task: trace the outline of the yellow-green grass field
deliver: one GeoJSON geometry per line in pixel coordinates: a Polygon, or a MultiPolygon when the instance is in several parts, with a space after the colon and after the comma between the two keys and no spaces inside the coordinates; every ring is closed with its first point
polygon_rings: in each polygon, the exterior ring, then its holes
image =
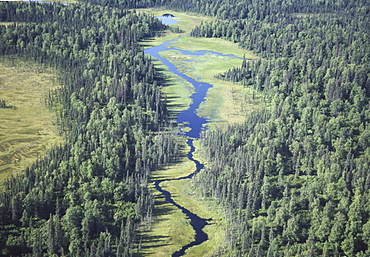
{"type": "Polygon", "coordinates": [[[22,23],[8,22],[0,22],[0,27],[2,25],[3,26],[7,26],[5,27],[10,26],[15,24],[16,25],[21,25],[22,23]]]}
{"type": "Polygon", "coordinates": [[[55,74],[52,70],[42,68],[37,65],[15,59],[11,62],[7,59],[2,58],[0,61],[0,99],[5,100],[7,105],[16,108],[0,108],[0,181],[12,174],[16,174],[30,165],[38,158],[42,156],[45,152],[53,146],[61,143],[63,139],[59,136],[55,123],[55,114],[46,107],[44,99],[50,90],[56,89],[61,86],[56,83],[55,74]]]}
{"type": "Polygon", "coordinates": [[[191,180],[180,180],[178,181],[174,181],[164,182],[162,186],[164,189],[171,192],[171,194],[175,195],[174,200],[179,204],[204,219],[213,219],[208,222],[210,224],[203,228],[204,232],[208,234],[209,238],[208,240],[201,244],[190,248],[186,251],[186,256],[210,256],[224,246],[223,245],[225,236],[225,226],[223,214],[221,209],[215,202],[208,200],[199,198],[194,192],[191,180]]]}
{"type": "Polygon", "coordinates": [[[162,85],[162,91],[166,97],[167,105],[171,115],[172,119],[176,119],[176,118],[181,111],[188,109],[191,102],[190,96],[194,91],[194,87],[184,79],[180,77],[175,75],[164,65],[160,61],[153,59],[155,66],[166,80],[165,85],[162,85]]]}
{"type": "MultiPolygon", "coordinates": [[[[193,241],[195,233],[188,221],[185,214],[171,204],[167,203],[164,196],[154,188],[154,181],[161,179],[169,179],[181,177],[189,173],[194,169],[194,164],[184,158],[183,161],[152,173],[152,183],[150,187],[155,199],[155,207],[153,217],[153,222],[150,229],[143,227],[139,236],[142,237],[141,251],[139,256],[171,256],[172,253],[179,250],[183,246],[193,241]]],[[[176,202],[179,196],[178,194],[171,192],[173,198],[176,202]]],[[[164,182],[160,185],[164,188],[164,182]]]]}

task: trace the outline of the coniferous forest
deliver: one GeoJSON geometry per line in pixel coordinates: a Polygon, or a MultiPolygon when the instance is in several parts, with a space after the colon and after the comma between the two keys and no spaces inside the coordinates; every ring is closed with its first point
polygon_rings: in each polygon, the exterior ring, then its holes
{"type": "Polygon", "coordinates": [[[177,158],[180,147],[175,136],[165,132],[170,123],[166,104],[160,90],[163,80],[138,45],[138,41],[166,28],[159,21],[148,15],[126,10],[126,8],[163,7],[179,11],[188,11],[215,17],[213,22],[201,24],[190,33],[195,37],[215,37],[230,40],[261,57],[257,60],[244,60],[241,66],[218,75],[219,79],[231,81],[251,88],[265,100],[259,111],[246,112],[245,122],[224,128],[212,128],[203,133],[199,151],[206,164],[205,169],[194,178],[193,189],[202,196],[215,199],[224,210],[227,221],[226,239],[227,247],[220,249],[219,255],[232,256],[370,256],[370,46],[370,3],[366,0],[238,0],[138,0],[94,0],[68,6],[30,3],[0,3],[0,21],[15,22],[12,26],[0,26],[0,55],[14,55],[57,68],[63,88],[49,96],[50,105],[61,104],[58,121],[61,132],[66,138],[65,145],[55,148],[20,175],[5,182],[0,197],[0,247],[2,255],[59,256],[129,256],[135,240],[135,229],[140,222],[151,220],[153,199],[146,185],[150,171],[177,158]]]}

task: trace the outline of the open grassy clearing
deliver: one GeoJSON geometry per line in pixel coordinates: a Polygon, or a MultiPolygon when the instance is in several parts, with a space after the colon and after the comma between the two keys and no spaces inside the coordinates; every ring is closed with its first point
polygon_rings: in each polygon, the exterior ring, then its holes
{"type": "Polygon", "coordinates": [[[21,25],[24,23],[18,22],[0,22],[0,26],[5,26],[7,27],[13,25],[19,26],[17,25],[21,25]]]}
{"type": "Polygon", "coordinates": [[[61,87],[56,82],[55,76],[53,70],[45,69],[34,64],[24,62],[14,59],[11,61],[3,58],[0,62],[0,99],[5,100],[7,105],[16,108],[0,108],[0,181],[12,174],[15,174],[28,166],[45,153],[47,149],[54,145],[60,144],[62,140],[54,123],[55,115],[45,105],[44,100],[49,91],[61,87]]]}
{"type": "Polygon", "coordinates": [[[209,235],[209,239],[202,244],[189,248],[186,252],[186,256],[210,256],[218,250],[223,244],[225,234],[224,223],[224,218],[221,209],[215,202],[199,198],[194,192],[191,180],[180,180],[178,181],[170,181],[162,183],[162,188],[170,192],[174,196],[173,199],[179,204],[204,219],[212,219],[206,227],[202,230],[209,235]]]}
{"type": "Polygon", "coordinates": [[[191,102],[190,96],[194,91],[194,87],[189,83],[185,80],[169,71],[167,67],[157,60],[152,60],[156,68],[166,79],[166,84],[162,86],[162,91],[166,97],[167,105],[171,114],[172,118],[175,119],[181,111],[188,109],[191,102]]]}
{"type": "Polygon", "coordinates": [[[213,86],[207,93],[206,100],[200,106],[198,110],[198,114],[211,120],[208,126],[218,126],[226,123],[227,124],[240,123],[244,121],[247,112],[258,110],[261,106],[260,101],[261,97],[253,92],[253,89],[244,87],[240,84],[235,84],[230,82],[218,81],[212,82],[213,86]]]}
{"type": "Polygon", "coordinates": [[[257,59],[259,58],[252,53],[241,48],[236,44],[226,40],[218,38],[202,38],[186,36],[182,37],[171,45],[177,48],[195,52],[195,51],[204,50],[218,52],[222,53],[226,55],[230,55],[231,54],[237,56],[235,57],[243,58],[244,55],[248,59],[257,59]]]}
{"type": "MultiPolygon", "coordinates": [[[[196,213],[203,218],[211,217],[210,225],[206,226],[204,230],[209,236],[209,240],[200,245],[192,247],[186,252],[187,256],[225,256],[220,253],[225,249],[224,242],[225,244],[225,230],[226,222],[223,211],[215,200],[200,198],[200,196],[194,193],[195,191],[193,183],[190,180],[185,183],[179,183],[176,181],[174,182],[178,183],[177,187],[183,197],[179,199],[179,203],[193,212],[196,213]]],[[[194,139],[193,144],[196,150],[193,154],[194,159],[198,160],[201,163],[206,164],[205,160],[202,159],[199,154],[199,141],[194,139]]]]}
{"type": "Polygon", "coordinates": [[[330,17],[330,16],[334,17],[338,15],[335,13],[292,13],[293,18],[294,17],[301,18],[306,18],[310,17],[314,18],[319,17],[330,17]]]}
{"type": "Polygon", "coordinates": [[[216,75],[235,66],[240,66],[243,60],[235,58],[226,56],[219,56],[214,54],[208,53],[204,55],[199,56],[195,56],[185,55],[180,52],[175,50],[160,52],[161,57],[168,59],[178,67],[179,67],[180,71],[191,77],[195,78],[200,81],[212,78],[216,75]]]}

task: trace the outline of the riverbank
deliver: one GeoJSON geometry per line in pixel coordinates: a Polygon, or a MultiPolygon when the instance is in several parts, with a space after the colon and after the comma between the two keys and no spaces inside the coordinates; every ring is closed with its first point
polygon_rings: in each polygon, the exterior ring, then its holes
{"type": "Polygon", "coordinates": [[[186,36],[172,42],[171,47],[182,49],[188,44],[193,52],[199,51],[220,52],[221,50],[217,48],[218,44],[223,45],[228,50],[222,53],[229,56],[222,56],[208,52],[204,55],[195,56],[184,55],[179,51],[173,50],[160,53],[160,56],[167,59],[182,71],[182,73],[198,81],[208,83],[214,86],[207,91],[206,101],[203,102],[198,110],[198,115],[207,118],[210,122],[209,126],[217,125],[221,122],[230,124],[243,122],[245,118],[245,113],[260,108],[262,100],[260,94],[256,92],[251,87],[245,87],[241,84],[225,81],[215,78],[215,75],[222,73],[233,67],[241,66],[243,57],[250,59],[256,59],[257,57],[248,52],[242,51],[234,44],[230,42],[223,42],[224,40],[205,39],[199,38],[190,38],[186,36]],[[196,48],[198,42],[200,47],[196,48]],[[209,46],[205,43],[203,41],[207,42],[209,46]]]}

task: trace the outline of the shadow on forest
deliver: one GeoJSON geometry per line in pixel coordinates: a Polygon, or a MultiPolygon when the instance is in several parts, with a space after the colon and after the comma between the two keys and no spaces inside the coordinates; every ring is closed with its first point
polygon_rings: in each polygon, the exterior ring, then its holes
{"type": "MultiPolygon", "coordinates": [[[[168,112],[171,118],[172,116],[174,119],[179,115],[181,111],[169,110],[168,112]]],[[[182,108],[186,105],[180,104],[171,104],[170,101],[167,100],[167,106],[169,106],[173,107],[177,109],[180,108],[182,108]]],[[[168,100],[171,97],[167,97],[168,100]]]]}
{"type": "MultiPolygon", "coordinates": [[[[184,104],[174,104],[175,101],[181,97],[173,96],[169,96],[167,95],[164,100],[165,100],[167,106],[171,107],[171,109],[182,109],[187,106],[184,104]]],[[[163,79],[161,79],[161,85],[165,87],[169,87],[174,85],[176,84],[163,79]]],[[[171,117],[175,119],[181,111],[168,110],[171,117]]],[[[156,68],[157,71],[165,71],[164,69],[160,68],[156,68]]]]}

